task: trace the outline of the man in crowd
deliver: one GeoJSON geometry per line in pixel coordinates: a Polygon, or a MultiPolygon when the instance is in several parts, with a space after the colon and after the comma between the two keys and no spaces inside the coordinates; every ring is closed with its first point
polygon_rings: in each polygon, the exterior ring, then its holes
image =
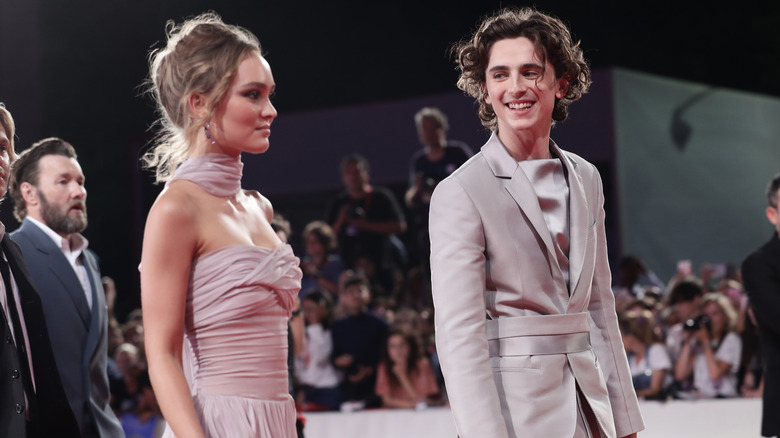
{"type": "Polygon", "coordinates": [[[402,266],[405,253],[402,242],[395,236],[406,231],[406,220],[392,192],[383,187],[371,185],[369,181],[369,164],[365,158],[357,154],[351,154],[342,159],[341,172],[345,190],[334,199],[329,208],[326,217],[337,237],[342,259],[348,268],[356,268],[356,264],[362,257],[370,262],[378,280],[388,294],[394,286],[394,272],[402,266]]]}
{"type": "Polygon", "coordinates": [[[344,373],[344,379],[342,383],[342,393],[345,400],[353,403],[351,408],[374,407],[381,405],[381,400],[375,394],[376,371],[385,345],[389,329],[386,323],[366,310],[370,300],[371,292],[365,278],[353,276],[345,279],[338,300],[346,316],[332,326],[333,350],[333,362],[336,368],[344,373]]]}
{"type": "Polygon", "coordinates": [[[768,219],[775,228],[769,241],[746,258],[742,265],[742,274],[745,288],[759,329],[764,373],[762,435],[768,437],[780,436],[780,418],[777,414],[780,410],[780,317],[780,256],[780,173],[770,181],[766,194],[768,202],[766,213],[768,219]]]}
{"type": "Polygon", "coordinates": [[[431,306],[430,289],[430,260],[429,213],[431,195],[436,185],[451,174],[472,156],[472,151],[465,143],[447,138],[449,129],[448,118],[440,109],[433,107],[423,107],[415,114],[414,119],[420,143],[424,146],[411,156],[409,170],[409,187],[405,195],[405,201],[414,216],[414,233],[418,262],[421,267],[426,295],[422,300],[422,305],[431,306]]]}
{"type": "MultiPolygon", "coordinates": [[[[0,275],[3,280],[0,285],[0,341],[2,345],[0,349],[0,437],[80,437],[77,424],[72,412],[68,406],[64,390],[58,373],[41,304],[41,299],[34,287],[18,245],[6,235],[4,225],[0,224],[0,275]]],[[[5,195],[8,182],[9,166],[16,157],[14,146],[15,123],[10,113],[0,102],[0,198],[5,195]]]]}
{"type": "Polygon", "coordinates": [[[107,336],[108,318],[101,276],[95,256],[87,250],[88,242],[80,233],[87,225],[85,180],[74,149],[69,143],[57,138],[48,138],[34,144],[22,153],[12,167],[10,182],[10,192],[15,204],[14,214],[23,225],[11,235],[21,248],[35,285],[40,294],[59,373],[71,408],[76,418],[82,437],[124,437],[120,424],[109,405],[109,389],[107,373],[107,336]]]}

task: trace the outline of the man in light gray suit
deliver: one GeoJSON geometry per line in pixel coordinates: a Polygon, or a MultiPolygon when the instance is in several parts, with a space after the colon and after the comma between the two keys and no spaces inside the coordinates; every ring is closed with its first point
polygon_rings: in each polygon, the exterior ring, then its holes
{"type": "Polygon", "coordinates": [[[532,9],[509,9],[486,18],[473,36],[456,47],[461,74],[458,86],[478,100],[481,123],[494,132],[478,153],[437,186],[431,199],[430,218],[432,285],[436,320],[436,344],[457,429],[461,438],[575,437],[633,437],[644,428],[618,326],[607,255],[601,180],[594,166],[578,156],[560,149],[550,138],[551,124],[567,119],[567,107],[588,89],[590,71],[577,44],[562,21],[532,9]]]}
{"type": "Polygon", "coordinates": [[[107,374],[107,335],[108,317],[101,277],[95,256],[87,250],[88,241],[80,234],[87,224],[85,179],[73,148],[69,143],[57,138],[48,138],[38,142],[23,152],[12,166],[9,189],[15,204],[14,214],[23,225],[10,236],[21,248],[35,287],[39,291],[57,366],[70,406],[77,420],[82,437],[125,437],[121,426],[109,405],[110,398],[107,374]]]}

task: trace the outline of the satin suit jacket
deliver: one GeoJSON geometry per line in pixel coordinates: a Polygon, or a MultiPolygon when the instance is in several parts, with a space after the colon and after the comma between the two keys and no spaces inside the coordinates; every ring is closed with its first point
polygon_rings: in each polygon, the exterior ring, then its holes
{"type": "Polygon", "coordinates": [[[742,265],[742,273],[745,288],[749,298],[750,304],[757,321],[760,335],[764,374],[762,429],[762,436],[776,436],[780,435],[780,380],[780,311],[780,239],[776,231],[769,242],[747,257],[742,265]]]}
{"type": "Polygon", "coordinates": [[[32,366],[35,379],[35,396],[28,390],[28,407],[31,418],[29,424],[25,419],[25,402],[24,377],[19,375],[20,361],[9,330],[10,321],[6,321],[5,315],[0,310],[0,330],[2,346],[2,354],[0,358],[0,437],[68,437],[76,438],[80,436],[77,423],[68,404],[59,375],[57,371],[39,295],[33,287],[19,247],[4,233],[0,246],[8,261],[12,276],[17,286],[32,357],[32,366]]]}
{"type": "Polygon", "coordinates": [[[76,273],[60,249],[37,225],[25,219],[20,228],[10,235],[21,248],[35,287],[39,292],[58,369],[69,403],[78,423],[82,437],[125,437],[120,424],[109,405],[110,396],[107,373],[107,336],[108,320],[107,309],[100,272],[95,257],[88,250],[82,253],[83,262],[87,269],[92,290],[92,310],[88,306],[85,293],[76,273]]]}
{"type": "Polygon", "coordinates": [[[584,394],[604,437],[624,436],[644,428],[617,322],[606,248],[602,185],[595,167],[574,154],[562,151],[551,141],[554,153],[562,159],[570,191],[569,210],[570,241],[569,254],[570,286],[566,284],[533,186],[494,133],[478,153],[437,186],[431,200],[430,223],[432,280],[436,325],[436,344],[458,433],[461,438],[550,437],[572,437],[579,419],[577,388],[584,394]]]}

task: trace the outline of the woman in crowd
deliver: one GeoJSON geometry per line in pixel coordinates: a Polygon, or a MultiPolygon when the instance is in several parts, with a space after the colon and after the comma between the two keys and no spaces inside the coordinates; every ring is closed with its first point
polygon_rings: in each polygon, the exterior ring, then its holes
{"type": "Polygon", "coordinates": [[[740,363],[742,346],[740,337],[736,334],[735,329],[737,315],[728,298],[721,293],[708,293],[701,299],[700,308],[702,317],[695,318],[696,324],[688,324],[685,331],[683,345],[675,365],[675,379],[680,382],[692,377],[695,396],[706,398],[738,396],[737,373],[740,363]]]}
{"type": "Polygon", "coordinates": [[[308,224],[304,229],[303,233],[306,255],[303,259],[301,265],[304,275],[301,290],[301,298],[305,297],[309,291],[317,288],[324,289],[329,293],[331,298],[338,297],[338,285],[339,277],[344,270],[340,257],[334,253],[337,244],[335,235],[329,225],[322,221],[315,221],[308,224]]]}
{"type": "Polygon", "coordinates": [[[287,355],[288,351],[287,324],[300,287],[301,271],[290,246],[282,244],[272,228],[273,210],[268,200],[256,192],[241,189],[242,153],[263,154],[269,147],[270,126],[277,114],[269,98],[275,87],[274,78],[256,37],[245,29],[223,23],[217,15],[209,12],[178,25],[168,24],[167,45],[151,54],[150,63],[150,91],[158,103],[163,131],[155,148],[144,157],[147,165],[156,170],[157,181],[167,183],[149,213],[144,234],[141,273],[142,301],[149,372],[159,404],[168,425],[165,436],[194,437],[254,437],[295,438],[296,410],[288,389],[287,355]]]}
{"type": "Polygon", "coordinates": [[[410,332],[398,329],[392,329],[387,339],[387,344],[382,361],[377,368],[376,394],[381,397],[385,407],[392,408],[412,408],[421,409],[436,401],[439,391],[431,366],[420,350],[416,337],[410,332]]]}
{"type": "Polygon", "coordinates": [[[631,310],[621,315],[620,326],[624,346],[627,354],[635,390],[638,397],[653,398],[660,398],[673,380],[671,375],[672,363],[663,340],[663,336],[653,314],[650,310],[631,310]]]}
{"type": "Polygon", "coordinates": [[[331,362],[331,355],[333,348],[333,342],[331,336],[330,325],[333,321],[333,304],[328,294],[321,291],[315,290],[306,295],[302,301],[303,312],[306,324],[306,347],[301,362],[301,366],[297,366],[299,381],[303,388],[306,410],[337,410],[341,403],[340,381],[339,376],[331,362]]]}

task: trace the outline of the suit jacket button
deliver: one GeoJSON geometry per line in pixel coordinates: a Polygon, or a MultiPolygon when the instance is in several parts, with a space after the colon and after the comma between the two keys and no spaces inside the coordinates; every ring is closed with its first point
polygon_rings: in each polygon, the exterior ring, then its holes
{"type": "Polygon", "coordinates": [[[8,344],[12,344],[13,342],[13,340],[11,336],[7,336],[6,339],[6,343],[8,344]]]}
{"type": "Polygon", "coordinates": [[[12,375],[12,379],[18,379],[20,377],[20,373],[19,370],[13,370],[12,375]]]}
{"type": "Polygon", "coordinates": [[[15,406],[16,413],[20,414],[24,412],[24,408],[22,405],[22,404],[17,403],[15,406]]]}

